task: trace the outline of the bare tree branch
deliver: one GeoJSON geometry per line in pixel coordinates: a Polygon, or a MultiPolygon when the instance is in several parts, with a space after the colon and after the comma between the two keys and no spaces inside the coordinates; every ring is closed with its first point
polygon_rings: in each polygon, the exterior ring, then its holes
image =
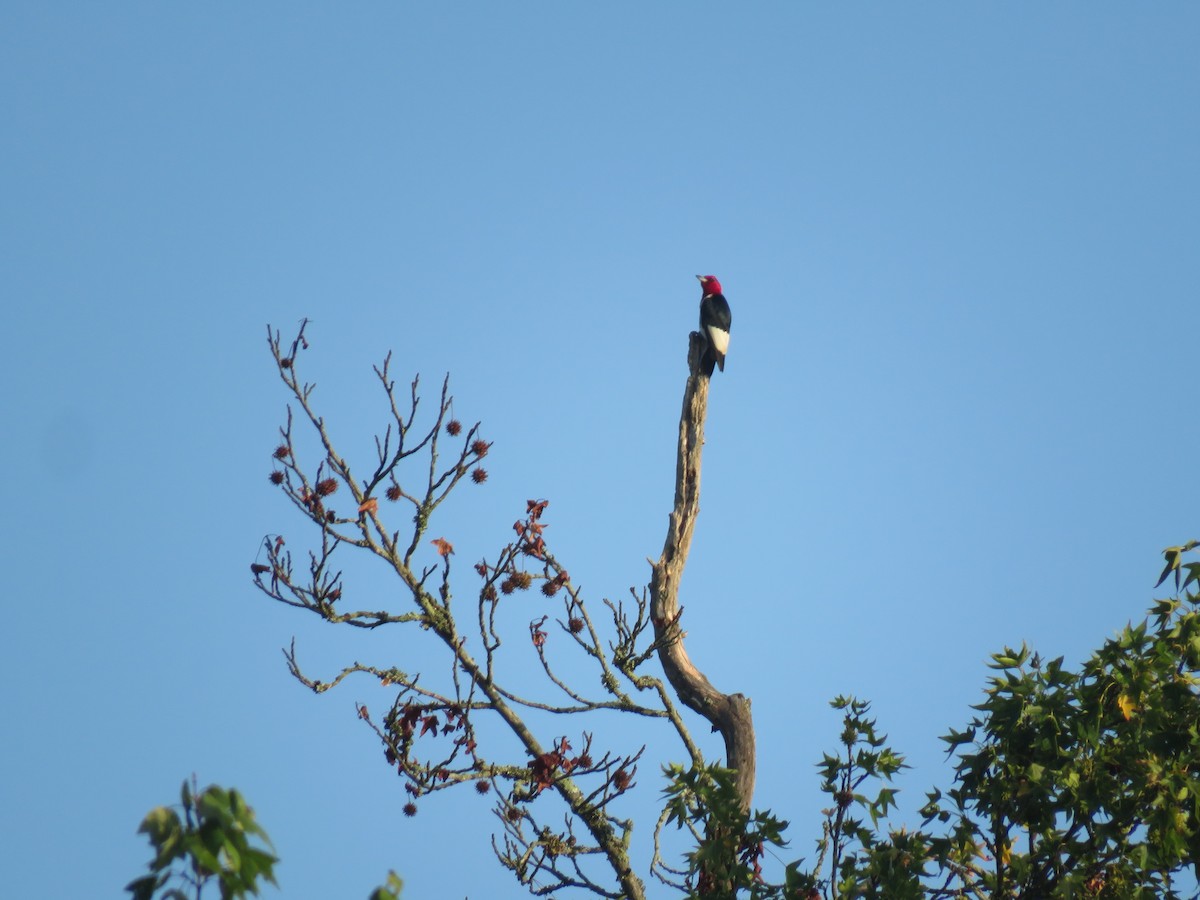
{"type": "Polygon", "coordinates": [[[526,517],[513,525],[518,538],[500,551],[493,565],[484,560],[473,568],[483,580],[476,610],[480,658],[452,609],[452,544],[443,538],[425,541],[434,511],[465,477],[481,485],[488,476],[478,465],[492,445],[479,437],[479,424],[465,430],[452,416],[448,379],[428,427],[417,427],[419,381],[413,379],[408,402],[398,400],[388,358],[374,371],[386,395],[390,420],[376,437],[370,476],[358,482],[313,403],[314,385],[299,380],[298,355],[308,346],[305,321],[290,345],[268,328],[270,350],[300,416],[290,406],[270,478],[320,534],[319,549],[309,552],[307,571],[297,569],[282,535],[264,538],[265,560],[251,565],[256,586],[275,601],[313,612],[328,622],[363,628],[407,624],[435,637],[447,648],[447,671],[433,688],[395,666],[353,663],[326,680],[302,672],[294,644],[284,651],[290,673],[311,691],[325,692],[353,675],[364,675],[398,691],[393,704],[380,722],[360,703],[357,715],[371,728],[412,799],[463,784],[502,796],[497,809],[505,828],[503,844],[494,844],[498,858],[536,895],[567,887],[583,888],[603,897],[644,898],[645,890],[628,857],[632,823],[609,809],[631,787],[644,747],[631,754],[607,752],[592,759],[592,735],[585,733],[580,753],[560,733],[547,744],[524,714],[582,714],[607,709],[670,721],[695,761],[700,757],[662,681],[636,671],[652,655],[644,600],[631,617],[621,604],[606,603],[612,611],[615,640],[605,645],[579,589],[546,546],[541,519],[547,501],[530,501],[526,517]],[[572,702],[565,704],[514,692],[497,681],[495,654],[502,641],[495,614],[502,597],[537,583],[547,598],[560,594],[566,621],[560,623],[571,640],[553,645],[580,651],[598,667],[606,696],[593,697],[571,687],[552,663],[544,617],[529,624],[529,641],[549,686],[572,702]],[[407,588],[401,609],[344,611],[346,587],[332,557],[344,545],[364,550],[384,562],[407,588]],[[505,761],[481,745],[475,717],[496,716],[524,749],[525,759],[505,761]],[[534,825],[534,801],[555,794],[567,808],[565,832],[534,825]],[[302,463],[293,424],[308,420],[321,453],[314,467],[302,463]],[[383,500],[412,505],[411,532],[389,529],[383,500]],[[589,859],[605,860],[615,881],[606,886],[589,859]],[[418,563],[418,551],[430,542],[437,550],[435,565],[418,563]],[[656,698],[658,704],[637,702],[625,683],[656,698]],[[335,507],[344,495],[352,509],[339,513],[335,507]],[[580,823],[588,843],[575,839],[580,823]],[[443,454],[443,444],[453,441],[455,449],[443,454]]]}
{"type": "Polygon", "coordinates": [[[699,366],[706,339],[694,331],[690,337],[688,360],[689,370],[680,418],[674,507],[670,515],[667,534],[659,561],[651,563],[651,617],[654,625],[659,658],[669,681],[684,704],[707,719],[722,735],[726,748],[726,765],[736,772],[736,782],[743,812],[749,812],[755,781],[755,742],[749,698],[741,694],[725,694],[717,690],[689,658],[683,643],[684,633],[679,624],[683,611],[677,598],[699,511],[701,462],[710,378],[701,373],[699,366]]]}

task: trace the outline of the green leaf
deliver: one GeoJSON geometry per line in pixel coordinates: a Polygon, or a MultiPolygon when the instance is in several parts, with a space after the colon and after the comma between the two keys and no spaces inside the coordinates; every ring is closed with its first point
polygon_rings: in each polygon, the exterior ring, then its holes
{"type": "Polygon", "coordinates": [[[1188,563],[1182,567],[1187,570],[1188,574],[1184,579],[1182,585],[1181,590],[1186,590],[1194,582],[1200,581],[1200,563],[1188,563]]]}
{"type": "Polygon", "coordinates": [[[160,806],[152,810],[146,815],[138,829],[138,833],[147,834],[151,842],[157,845],[160,844],[173,834],[177,834],[181,829],[181,822],[178,815],[170,808],[160,806]]]}
{"type": "Polygon", "coordinates": [[[125,889],[133,895],[132,900],[151,900],[155,891],[166,881],[168,876],[164,875],[148,875],[130,882],[125,889]]]}
{"type": "MultiPolygon", "coordinates": [[[[1178,569],[1180,558],[1183,548],[1181,547],[1169,547],[1164,550],[1163,553],[1166,564],[1158,580],[1154,586],[1156,588],[1162,585],[1169,575],[1178,569]]],[[[1176,587],[1178,591],[1178,575],[1176,575],[1176,587]]]]}
{"type": "Polygon", "coordinates": [[[223,843],[222,850],[228,862],[228,868],[234,871],[240,871],[242,864],[241,855],[238,849],[236,841],[227,836],[223,843]]]}
{"type": "Polygon", "coordinates": [[[221,866],[217,857],[204,843],[197,834],[193,839],[187,841],[187,851],[199,865],[205,874],[211,875],[221,871],[221,866]]]}
{"type": "Polygon", "coordinates": [[[398,877],[394,871],[390,871],[385,885],[379,887],[370,895],[369,900],[399,900],[403,884],[402,880],[398,877]]]}
{"type": "Polygon", "coordinates": [[[264,851],[252,847],[244,849],[242,856],[242,875],[251,881],[260,876],[269,882],[275,885],[275,879],[273,875],[273,865],[279,861],[276,857],[264,851]]]}
{"type": "Polygon", "coordinates": [[[949,749],[951,752],[955,748],[965,743],[970,743],[975,740],[976,730],[973,725],[966,730],[961,732],[951,728],[949,734],[941,737],[940,739],[950,745],[949,749]]]}
{"type": "Polygon", "coordinates": [[[156,870],[162,870],[168,868],[173,861],[183,856],[184,852],[183,847],[186,835],[182,829],[173,832],[157,845],[157,853],[151,867],[156,870]]]}

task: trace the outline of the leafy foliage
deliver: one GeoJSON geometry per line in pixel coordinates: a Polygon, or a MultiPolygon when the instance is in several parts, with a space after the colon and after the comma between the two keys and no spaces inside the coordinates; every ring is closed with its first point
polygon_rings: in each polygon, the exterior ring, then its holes
{"type": "Polygon", "coordinates": [[[984,699],[968,726],[943,737],[954,760],[955,779],[951,790],[929,792],[921,830],[879,833],[879,820],[893,804],[894,791],[886,785],[904,763],[876,734],[862,701],[839,698],[833,705],[845,710],[844,755],[826,756],[821,766],[825,790],[834,796],[814,871],[788,867],[789,896],[860,897],[1023,897],[1172,898],[1181,897],[1179,880],[1191,868],[1193,886],[1200,849],[1200,595],[1186,590],[1200,579],[1200,564],[1182,562],[1197,542],[1165,550],[1166,565],[1159,586],[1174,572],[1179,595],[1156,601],[1146,621],[1123,628],[1076,671],[1065,667],[1062,657],[1048,661],[1024,646],[994,654],[984,699]],[[882,785],[872,799],[862,788],[871,782],[882,785]],[[827,857],[830,875],[820,876],[827,857]]]}
{"type": "MultiPolygon", "coordinates": [[[[913,845],[914,837],[901,831],[881,840],[877,833],[879,822],[893,806],[897,790],[887,785],[906,765],[903,758],[886,745],[886,736],[877,732],[875,719],[867,718],[869,703],[850,697],[837,697],[830,705],[844,711],[844,725],[841,737],[842,751],[838,754],[826,754],[819,768],[822,778],[822,789],[834,801],[827,810],[823,833],[817,844],[818,854],[817,870],[828,859],[835,896],[854,896],[863,883],[879,888],[879,896],[898,897],[914,896],[911,891],[913,876],[921,874],[918,866],[914,873],[914,860],[919,858],[920,845],[913,845]],[[873,798],[864,793],[869,785],[880,785],[873,798]]],[[[815,887],[815,879],[801,879],[794,868],[789,873],[789,886],[796,890],[805,882],[810,890],[815,887]]]]}
{"type": "Polygon", "coordinates": [[[768,845],[786,846],[782,835],[788,824],[767,812],[745,813],[742,808],[733,770],[715,765],[685,769],[675,763],[663,768],[669,784],[665,791],[666,803],[656,831],[656,845],[662,828],[673,823],[692,832],[696,848],[685,856],[689,866],[682,870],[669,869],[659,860],[660,867],[686,879],[675,885],[692,897],[731,896],[748,889],[751,897],[773,896],[775,890],[763,881],[761,860],[768,845]]]}
{"type": "Polygon", "coordinates": [[[251,838],[258,838],[269,847],[269,838],[238,791],[213,785],[199,793],[184,780],[181,791],[181,815],[172,807],[158,807],[148,813],[138,830],[147,835],[156,853],[149,865],[150,874],[134,880],[126,888],[132,895],[132,900],[151,900],[157,895],[160,900],[188,900],[189,896],[198,898],[206,884],[215,883],[219,888],[221,900],[232,900],[258,894],[260,880],[275,884],[273,869],[277,859],[272,853],[251,843],[251,838]]]}

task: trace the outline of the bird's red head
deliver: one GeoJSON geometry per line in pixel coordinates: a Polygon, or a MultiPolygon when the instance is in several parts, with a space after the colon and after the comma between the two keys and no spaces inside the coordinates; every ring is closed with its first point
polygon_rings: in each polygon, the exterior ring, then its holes
{"type": "Polygon", "coordinates": [[[710,275],[696,275],[701,284],[704,295],[713,294],[718,294],[722,293],[722,287],[716,276],[710,275]]]}

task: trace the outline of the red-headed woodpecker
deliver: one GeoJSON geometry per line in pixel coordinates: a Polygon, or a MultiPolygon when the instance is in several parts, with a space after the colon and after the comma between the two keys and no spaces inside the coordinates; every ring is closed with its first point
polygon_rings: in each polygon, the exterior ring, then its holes
{"type": "Polygon", "coordinates": [[[700,365],[706,375],[711,376],[715,368],[719,368],[723,373],[729,342],[732,317],[728,303],[722,293],[721,284],[714,275],[698,275],[702,290],[702,298],[700,306],[700,328],[708,344],[700,365]]]}

